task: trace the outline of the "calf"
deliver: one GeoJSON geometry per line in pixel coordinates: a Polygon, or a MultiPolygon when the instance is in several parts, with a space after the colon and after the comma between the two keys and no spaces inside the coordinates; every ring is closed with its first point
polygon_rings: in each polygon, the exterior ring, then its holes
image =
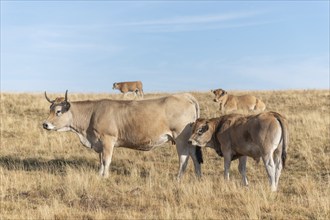
{"type": "Polygon", "coordinates": [[[288,145],[288,132],[286,119],[278,113],[274,112],[267,112],[256,115],[246,116],[239,114],[229,114],[218,118],[206,119],[199,118],[193,125],[192,135],[189,140],[191,144],[204,147],[207,146],[214,148],[219,155],[224,157],[224,175],[225,179],[229,180],[229,172],[231,161],[238,158],[239,160],[239,172],[241,173],[244,185],[248,185],[246,174],[246,165],[247,157],[251,157],[258,161],[261,157],[264,163],[269,179],[272,191],[276,191],[278,186],[279,179],[282,169],[285,165],[286,157],[286,153],[288,145]]]}

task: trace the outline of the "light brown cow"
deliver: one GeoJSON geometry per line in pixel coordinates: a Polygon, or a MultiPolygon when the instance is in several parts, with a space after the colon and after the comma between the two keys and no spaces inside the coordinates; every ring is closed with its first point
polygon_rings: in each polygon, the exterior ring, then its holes
{"type": "Polygon", "coordinates": [[[266,105],[261,100],[256,98],[255,96],[249,95],[244,95],[240,96],[230,95],[225,90],[221,89],[217,89],[215,90],[211,90],[211,92],[215,95],[214,102],[220,102],[220,107],[219,109],[223,114],[225,111],[228,112],[239,110],[261,111],[265,111],[266,105]]]}
{"type": "Polygon", "coordinates": [[[119,82],[113,83],[113,89],[117,89],[121,91],[123,93],[124,99],[128,93],[129,92],[133,92],[135,97],[138,93],[139,95],[139,96],[143,98],[144,95],[143,90],[143,86],[141,81],[134,81],[130,82],[119,82]]]}
{"type": "Polygon", "coordinates": [[[48,98],[45,91],[45,98],[51,103],[49,116],[43,124],[43,127],[48,130],[61,131],[71,131],[77,134],[82,144],[87,147],[93,149],[99,154],[100,162],[100,175],[107,177],[112,157],[114,147],[124,147],[144,151],[148,151],[169,141],[176,143],[177,152],[179,157],[179,170],[178,179],[182,176],[187,166],[188,159],[191,155],[194,163],[196,176],[201,176],[201,170],[202,156],[200,147],[196,147],[187,143],[191,132],[191,128],[190,123],[194,122],[199,116],[200,112],[199,105],[196,99],[191,95],[187,93],[167,96],[161,98],[135,101],[102,99],[102,100],[69,102],[67,99],[67,90],[64,98],[57,98],[52,101],[48,98]]]}
{"type": "Polygon", "coordinates": [[[285,165],[287,146],[288,148],[288,131],[286,119],[278,113],[274,112],[266,112],[256,115],[246,116],[238,114],[229,114],[218,118],[206,119],[197,119],[193,126],[193,130],[189,142],[197,146],[207,146],[215,149],[218,154],[224,157],[224,175],[225,179],[229,180],[229,174],[230,164],[232,160],[239,159],[239,172],[241,173],[244,185],[248,185],[246,174],[246,166],[247,156],[251,157],[258,161],[261,157],[264,163],[270,182],[272,191],[276,191],[278,186],[279,179],[282,169],[285,165]]]}

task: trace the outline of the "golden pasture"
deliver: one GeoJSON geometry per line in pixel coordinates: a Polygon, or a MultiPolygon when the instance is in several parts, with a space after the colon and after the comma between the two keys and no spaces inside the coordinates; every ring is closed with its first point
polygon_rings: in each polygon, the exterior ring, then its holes
{"type": "MultiPolygon", "coordinates": [[[[42,122],[48,116],[49,104],[42,93],[1,93],[0,200],[0,219],[174,219],[330,219],[330,90],[288,90],[286,91],[229,91],[234,94],[250,93],[264,101],[267,106],[266,110],[276,111],[286,116],[289,123],[289,143],[286,166],[281,175],[278,192],[271,193],[263,163],[256,164],[252,159],[248,159],[247,168],[249,187],[243,187],[237,168],[237,161],[233,162],[231,168],[231,180],[227,182],[223,180],[223,160],[210,148],[203,149],[204,162],[202,166],[203,178],[199,181],[194,175],[192,161],[189,162],[188,169],[180,183],[176,179],[178,168],[178,160],[175,146],[168,144],[148,152],[143,152],[122,148],[115,149],[108,180],[98,177],[98,154],[82,146],[75,134],[67,132],[48,132],[42,128],[42,122]]],[[[192,92],[200,104],[202,117],[216,117],[220,115],[218,104],[214,103],[212,92],[192,92]]],[[[109,98],[118,99],[123,97],[119,94],[73,94],[69,92],[69,100],[74,100],[109,98]]],[[[145,98],[161,96],[166,93],[146,94],[145,98]]],[[[52,98],[65,95],[63,94],[48,94],[52,98]]]]}

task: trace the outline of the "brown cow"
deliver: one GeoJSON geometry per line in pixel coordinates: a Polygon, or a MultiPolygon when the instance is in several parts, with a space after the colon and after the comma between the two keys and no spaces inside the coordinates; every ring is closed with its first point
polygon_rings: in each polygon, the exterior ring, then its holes
{"type": "Polygon", "coordinates": [[[201,169],[202,157],[200,147],[196,147],[187,143],[191,132],[191,128],[190,123],[194,122],[199,116],[200,112],[199,105],[196,99],[191,95],[187,93],[167,96],[162,98],[143,100],[114,100],[106,99],[89,101],[91,100],[70,102],[67,99],[67,91],[64,98],[57,98],[52,101],[48,98],[45,91],[45,98],[51,103],[49,116],[42,126],[47,130],[62,131],[71,131],[77,134],[82,144],[87,147],[93,149],[99,154],[100,162],[99,174],[107,178],[114,148],[115,147],[124,147],[144,151],[148,151],[169,141],[176,143],[177,152],[179,157],[179,170],[178,179],[182,176],[187,166],[188,159],[191,155],[195,168],[195,172],[197,176],[201,176],[201,169]]]}
{"type": "Polygon", "coordinates": [[[266,105],[261,100],[256,98],[255,96],[249,95],[244,95],[240,96],[230,95],[225,90],[221,89],[217,89],[215,90],[211,90],[211,92],[215,95],[214,102],[219,102],[220,106],[219,110],[223,113],[226,111],[228,112],[232,111],[241,110],[260,111],[264,111],[266,107],[266,105]]]}
{"type": "Polygon", "coordinates": [[[256,115],[246,116],[239,114],[229,114],[218,118],[206,119],[197,119],[193,126],[193,131],[189,141],[193,145],[213,147],[219,155],[224,157],[224,175],[225,179],[229,180],[229,172],[231,160],[239,158],[239,171],[242,176],[244,185],[248,185],[246,174],[246,166],[247,156],[251,157],[258,161],[261,157],[264,163],[270,182],[272,191],[276,191],[278,186],[279,179],[282,169],[285,165],[287,146],[288,148],[288,131],[286,119],[278,113],[274,112],[266,112],[256,115]]]}
{"type": "Polygon", "coordinates": [[[144,94],[143,91],[143,86],[141,81],[134,81],[130,82],[117,82],[113,84],[113,89],[117,89],[120,90],[123,94],[124,98],[125,98],[128,92],[133,92],[135,96],[139,94],[141,98],[142,96],[142,99],[144,94]]]}

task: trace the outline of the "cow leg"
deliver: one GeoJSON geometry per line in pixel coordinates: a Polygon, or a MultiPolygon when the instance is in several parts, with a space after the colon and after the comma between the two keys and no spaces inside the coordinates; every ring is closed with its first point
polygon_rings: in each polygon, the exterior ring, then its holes
{"type": "Polygon", "coordinates": [[[99,175],[102,176],[103,176],[104,170],[103,155],[102,151],[101,153],[100,151],[99,156],[100,166],[99,171],[99,175]]]}
{"type": "Polygon", "coordinates": [[[272,156],[272,154],[266,154],[268,155],[264,155],[262,158],[267,172],[272,191],[276,191],[275,176],[275,165],[272,156]]]}
{"type": "Polygon", "coordinates": [[[101,158],[100,175],[101,175],[106,178],[107,177],[109,176],[109,169],[112,157],[115,142],[114,138],[107,136],[106,136],[102,138],[103,149],[101,157],[103,158],[101,158]],[[103,172],[102,174],[101,172],[102,170],[103,172]]]}
{"type": "Polygon", "coordinates": [[[225,180],[229,180],[229,173],[231,162],[231,156],[230,151],[229,153],[225,153],[224,156],[224,178],[225,180]]]}
{"type": "Polygon", "coordinates": [[[179,158],[179,168],[178,179],[180,179],[184,173],[188,164],[189,156],[191,156],[193,160],[195,171],[195,173],[197,177],[201,177],[201,169],[202,157],[202,153],[200,147],[198,147],[192,145],[188,143],[188,140],[191,134],[191,127],[188,123],[188,125],[186,125],[182,132],[177,136],[175,132],[172,133],[173,137],[175,140],[177,151],[179,158]],[[198,148],[198,152],[195,150],[198,148]]]}
{"type": "MultiPolygon", "coordinates": [[[[277,150],[274,153],[275,170],[275,182],[276,188],[278,187],[279,179],[281,174],[282,166],[282,161],[281,156],[282,152],[277,150]]],[[[282,147],[281,144],[280,146],[282,147]]]]}
{"type": "Polygon", "coordinates": [[[142,99],[144,95],[143,94],[143,90],[139,90],[139,94],[142,99]]]}
{"type": "Polygon", "coordinates": [[[176,145],[177,151],[179,158],[179,169],[177,179],[180,180],[186,169],[188,163],[189,155],[189,151],[188,146],[186,146],[179,141],[176,141],[176,145]]]}
{"type": "Polygon", "coordinates": [[[188,146],[189,148],[189,155],[190,155],[192,159],[194,164],[195,172],[196,175],[199,179],[202,175],[201,170],[201,164],[203,161],[200,147],[198,146],[188,146]],[[197,155],[198,154],[200,155],[197,155]]]}
{"type": "Polygon", "coordinates": [[[143,98],[142,91],[140,89],[136,89],[135,93],[136,93],[135,97],[142,98],[143,98]]]}
{"type": "Polygon", "coordinates": [[[242,176],[243,185],[246,186],[248,185],[248,183],[246,175],[246,168],[247,156],[242,156],[240,157],[239,158],[239,163],[238,167],[239,171],[242,176]]]}

